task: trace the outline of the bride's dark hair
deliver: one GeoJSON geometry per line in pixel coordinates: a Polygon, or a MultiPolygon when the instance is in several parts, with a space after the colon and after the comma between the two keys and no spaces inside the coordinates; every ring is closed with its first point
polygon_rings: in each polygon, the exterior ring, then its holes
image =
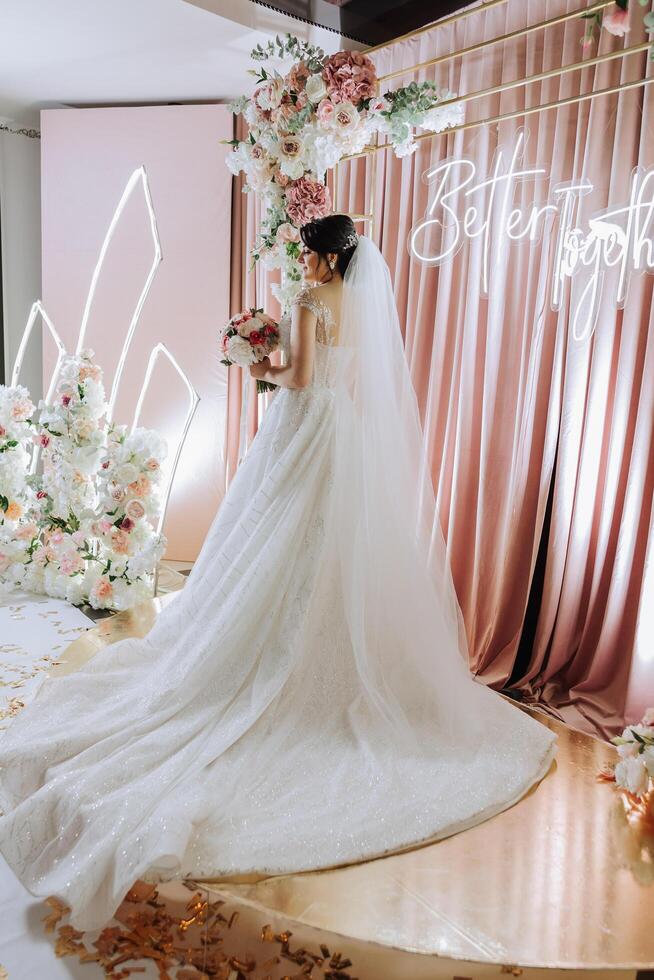
{"type": "Polygon", "coordinates": [[[308,248],[324,258],[330,253],[337,253],[337,265],[340,275],[344,276],[357,244],[357,234],[353,221],[347,214],[333,214],[304,224],[300,229],[300,235],[303,242],[308,248]]]}

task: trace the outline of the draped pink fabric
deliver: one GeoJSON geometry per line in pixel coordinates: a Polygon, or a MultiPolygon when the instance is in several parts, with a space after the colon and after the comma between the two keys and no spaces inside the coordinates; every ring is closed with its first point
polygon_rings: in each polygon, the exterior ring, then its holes
{"type": "MultiPolygon", "coordinates": [[[[406,248],[410,229],[425,213],[433,193],[420,175],[446,157],[473,159],[479,175],[490,175],[497,145],[511,151],[519,126],[529,130],[522,166],[545,168],[545,180],[518,182],[511,207],[556,201],[551,191],[559,182],[586,177],[595,188],[578,202],[575,225],[588,234],[588,216],[609,206],[628,204],[632,168],[654,166],[653,91],[647,86],[423,141],[417,153],[398,161],[390,151],[378,152],[375,176],[369,157],[340,168],[338,210],[361,213],[374,182],[374,235],[390,266],[410,365],[422,413],[443,530],[468,634],[473,669],[487,684],[539,702],[574,726],[608,737],[654,702],[654,625],[649,607],[654,602],[654,326],[651,275],[633,274],[623,311],[615,306],[616,268],[606,274],[595,332],[583,341],[572,336],[571,311],[579,300],[580,280],[567,280],[558,313],[551,308],[553,250],[558,219],[534,242],[511,243],[502,262],[491,267],[488,296],[481,295],[483,235],[465,241],[454,257],[437,267],[420,264],[406,248]]],[[[632,3],[630,32],[622,39],[602,31],[599,44],[584,55],[580,43],[586,22],[578,18],[391,80],[383,89],[429,78],[464,95],[646,40],[641,7],[632,3]]],[[[577,0],[510,0],[506,3],[380,50],[373,54],[380,75],[508,33],[579,8],[577,0]]],[[[647,51],[474,100],[466,105],[466,120],[484,119],[653,75],[647,51]]],[[[241,223],[250,235],[254,203],[249,195],[241,223]]],[[[229,426],[237,427],[236,405],[230,404],[229,426]]]]}

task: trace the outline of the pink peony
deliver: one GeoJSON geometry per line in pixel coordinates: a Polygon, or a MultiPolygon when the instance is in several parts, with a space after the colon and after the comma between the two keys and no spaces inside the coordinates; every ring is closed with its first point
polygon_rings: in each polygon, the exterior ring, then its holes
{"type": "Polygon", "coordinates": [[[108,577],[102,576],[96,582],[91,592],[91,597],[97,601],[106,601],[113,595],[113,586],[108,577]]]}
{"type": "Polygon", "coordinates": [[[12,418],[17,421],[24,420],[30,416],[34,410],[34,406],[30,399],[22,397],[17,399],[12,408],[12,418]]]}
{"type": "Polygon", "coordinates": [[[602,18],[602,26],[612,34],[616,36],[622,36],[629,31],[629,14],[628,9],[623,9],[616,6],[604,12],[602,18]]]}
{"type": "Polygon", "coordinates": [[[335,103],[344,102],[351,102],[355,104],[363,100],[374,96],[377,82],[375,67],[370,58],[358,51],[340,51],[329,57],[323,71],[323,75],[331,101],[335,103]]]}
{"type": "Polygon", "coordinates": [[[287,175],[280,171],[277,171],[274,175],[274,179],[277,184],[282,188],[286,188],[290,182],[291,179],[287,175]]]}
{"type": "Polygon", "coordinates": [[[111,546],[117,554],[128,554],[130,545],[128,532],[119,528],[114,528],[111,535],[111,546]]]}
{"type": "Polygon", "coordinates": [[[38,528],[36,522],[29,522],[19,527],[16,533],[16,537],[20,540],[26,540],[31,541],[38,533],[38,528]]]}
{"type": "Polygon", "coordinates": [[[139,500],[132,499],[128,501],[125,507],[126,514],[134,521],[140,519],[145,515],[145,509],[143,505],[139,500]]]}
{"type": "Polygon", "coordinates": [[[319,123],[324,127],[328,127],[333,121],[335,110],[334,104],[328,99],[323,99],[319,104],[317,108],[317,115],[319,123]]]}
{"type": "Polygon", "coordinates": [[[79,370],[79,378],[81,382],[89,378],[91,378],[96,381],[100,380],[101,373],[100,368],[96,365],[82,365],[79,370]]]}
{"type": "Polygon", "coordinates": [[[289,186],[286,192],[286,210],[293,224],[299,227],[313,220],[326,216],[331,210],[331,200],[329,191],[326,185],[306,177],[302,177],[289,186]]]}
{"type": "Polygon", "coordinates": [[[69,554],[64,556],[60,559],[59,566],[61,572],[66,575],[72,575],[82,570],[84,562],[80,556],[73,554],[69,554]]]}
{"type": "Polygon", "coordinates": [[[128,487],[133,494],[138,497],[146,496],[150,490],[150,482],[147,476],[141,474],[137,479],[128,484],[128,487]]]}

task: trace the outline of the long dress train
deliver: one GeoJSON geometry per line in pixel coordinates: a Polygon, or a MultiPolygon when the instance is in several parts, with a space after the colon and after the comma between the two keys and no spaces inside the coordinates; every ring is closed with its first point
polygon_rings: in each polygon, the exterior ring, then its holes
{"type": "MultiPolygon", "coordinates": [[[[556,750],[551,730],[473,679],[457,655],[439,683],[439,652],[445,640],[415,629],[410,641],[431,644],[424,705],[413,690],[404,619],[389,638],[388,665],[401,661],[393,678],[394,699],[404,703],[419,736],[416,749],[403,748],[387,731],[361,679],[364,666],[353,654],[353,624],[344,613],[343,541],[334,524],[333,501],[346,476],[337,464],[335,379],[346,352],[330,342],[329,317],[318,299],[303,299],[318,316],[314,378],[308,388],[278,389],[215,517],[184,589],[166,606],[145,638],[125,638],[102,650],[74,674],[45,680],[34,700],[15,719],[0,742],[0,850],[26,888],[36,896],[57,895],[71,907],[71,924],[82,930],[105,925],[136,878],[155,881],[183,876],[210,877],[248,872],[281,873],[331,866],[376,856],[463,830],[510,806],[547,772],[556,750]]],[[[289,351],[289,318],[282,321],[282,344],[289,351]]]]}

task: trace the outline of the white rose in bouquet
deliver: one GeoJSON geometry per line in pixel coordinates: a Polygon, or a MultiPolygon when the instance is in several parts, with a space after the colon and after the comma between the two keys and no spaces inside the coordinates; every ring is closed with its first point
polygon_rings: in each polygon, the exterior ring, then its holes
{"type": "Polygon", "coordinates": [[[321,74],[314,74],[309,77],[306,82],[305,89],[308,98],[312,103],[317,104],[327,95],[327,87],[321,74]]]}

